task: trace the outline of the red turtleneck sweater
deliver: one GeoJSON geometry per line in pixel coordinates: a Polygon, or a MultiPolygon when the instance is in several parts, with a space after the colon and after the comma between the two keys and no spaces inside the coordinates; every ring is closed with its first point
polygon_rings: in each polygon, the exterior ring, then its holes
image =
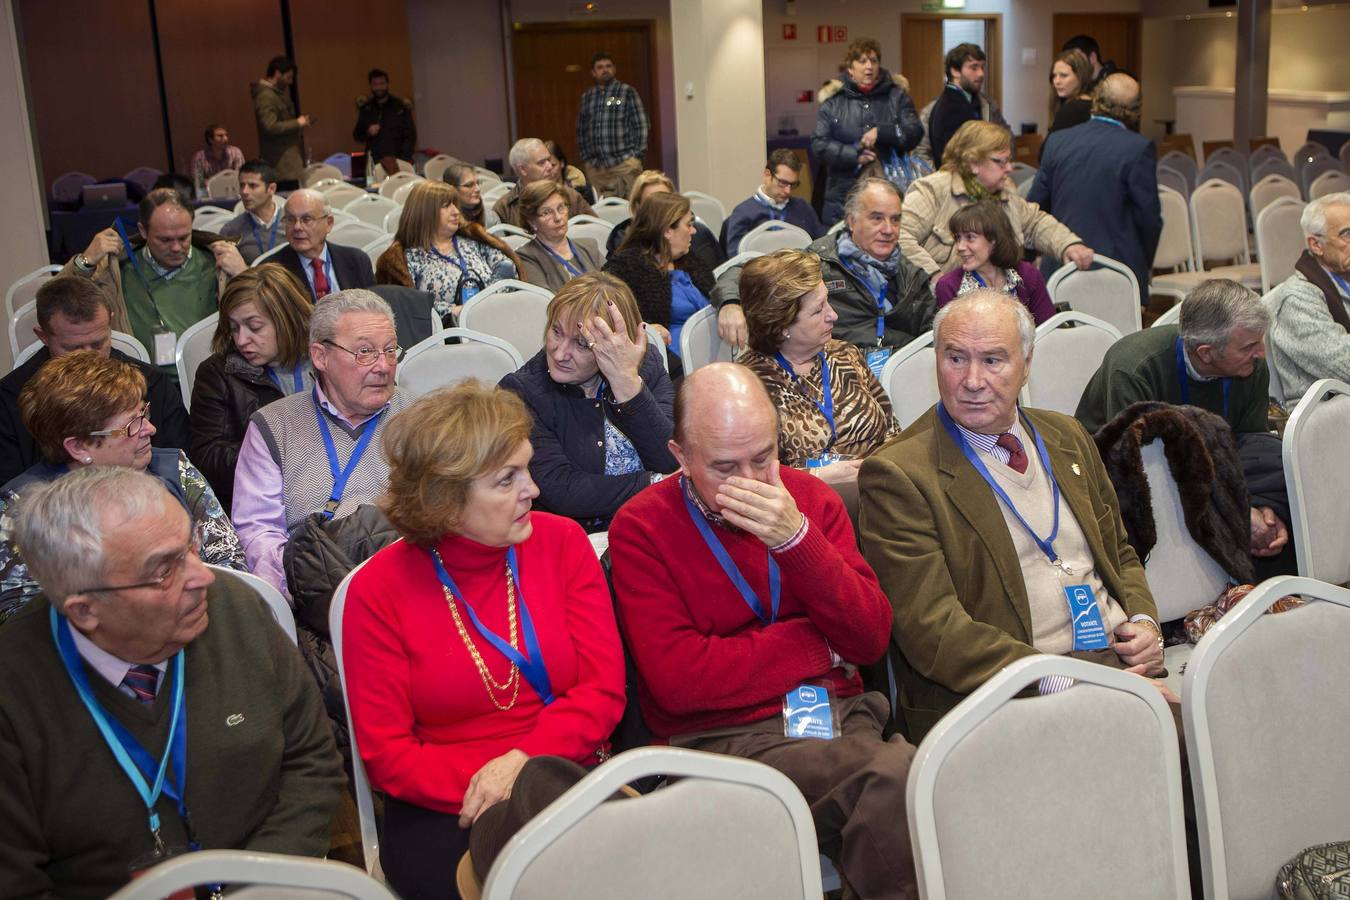
{"type": "MultiPolygon", "coordinates": [[[[809,679],[828,678],[841,698],[861,693],[861,679],[832,666],[830,649],[851,664],[871,664],[883,655],[889,638],[893,613],[873,571],[861,557],[845,507],[836,491],[813,476],[782,466],[780,476],[810,525],[803,540],[775,557],[781,571],[780,611],[775,624],[763,625],[722,570],[686,511],[681,478],[669,478],[641,492],[618,511],[609,533],[613,577],[623,631],[639,672],[639,696],[645,721],[655,735],[663,737],[758,721],[781,713],[782,695],[809,679]]],[[[713,529],[767,610],[769,594],[766,547],[757,537],[714,524],[713,529]]]]}
{"type": "MultiPolygon", "coordinates": [[[[530,755],[557,755],[592,766],[625,708],[623,653],[603,572],[584,531],[571,520],[535,511],[532,536],[516,547],[520,579],[517,595],[527,601],[556,700],[546,708],[522,675],[516,705],[505,713],[494,706],[455,624],[428,552],[402,540],[376,553],[352,581],[343,618],[343,646],[348,694],[359,749],[373,786],[407,802],[449,814],[458,813],[469,780],[486,762],[516,748],[530,755]]],[[[451,535],[437,544],[448,571],[485,625],[506,639],[508,633],[505,548],[493,548],[451,535]]],[[[505,682],[510,663],[477,632],[461,604],[459,616],[494,679],[505,682]]],[[[509,702],[510,691],[496,694],[500,702],[509,702]]]]}

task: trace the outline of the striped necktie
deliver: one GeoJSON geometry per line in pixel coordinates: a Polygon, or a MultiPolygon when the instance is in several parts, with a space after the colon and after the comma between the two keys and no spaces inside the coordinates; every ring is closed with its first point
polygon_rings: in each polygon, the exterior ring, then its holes
{"type": "Polygon", "coordinates": [[[147,664],[137,664],[129,668],[122,682],[122,686],[129,688],[133,695],[143,703],[149,704],[155,699],[159,673],[155,666],[147,664]]]}

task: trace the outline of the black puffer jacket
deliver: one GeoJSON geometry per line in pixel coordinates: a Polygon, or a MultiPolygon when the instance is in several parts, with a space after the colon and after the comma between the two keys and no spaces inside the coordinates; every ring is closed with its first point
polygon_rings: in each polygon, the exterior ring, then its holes
{"type": "Polygon", "coordinates": [[[282,393],[261,368],[250,365],[236,352],[232,351],[225,355],[213,354],[199,365],[193,386],[190,425],[191,440],[189,456],[209,482],[225,510],[231,511],[235,468],[241,444],[251,417],[261,407],[282,398],[282,393]]]}
{"type": "MultiPolygon", "coordinates": [[[[716,235],[700,221],[694,221],[695,232],[689,253],[690,257],[697,257],[702,266],[711,272],[728,260],[716,235]]],[[[631,218],[618,223],[612,230],[606,242],[606,257],[616,255],[632,222],[631,218]]]]}
{"type": "MultiPolygon", "coordinates": [[[[644,322],[671,327],[672,289],[670,276],[641,251],[629,249],[610,256],[603,269],[626,283],[633,293],[644,322]]],[[[690,253],[676,262],[676,267],[686,272],[694,286],[711,302],[716,283],[711,272],[695,254],[690,253]]]]}
{"type": "Polygon", "coordinates": [[[329,628],[329,613],[334,592],[349,572],[376,552],[399,538],[399,534],[377,507],[362,504],[353,515],[326,522],[317,514],[308,518],[292,535],[285,548],[283,562],[295,609],[299,646],[320,688],[339,748],[347,760],[350,756],[350,739],[347,727],[345,705],[329,628]]]}
{"type": "Polygon", "coordinates": [[[843,217],[843,200],[859,174],[858,143],[864,132],[875,126],[877,130],[877,147],[903,154],[917,146],[923,137],[923,128],[903,77],[894,80],[888,70],[882,69],[876,85],[865,95],[847,74],[823,87],[818,95],[821,102],[811,142],[811,151],[817,161],[825,166],[828,176],[821,219],[825,225],[831,225],[843,217]]]}
{"type": "MultiPolygon", "coordinates": [[[[855,271],[841,261],[838,249],[839,239],[848,232],[843,230],[822,237],[805,248],[821,258],[822,277],[828,292],[828,300],[838,317],[833,332],[833,337],[857,345],[865,353],[876,346],[877,301],[855,271]]],[[[927,275],[901,254],[897,254],[897,271],[887,285],[886,296],[893,309],[884,317],[882,342],[887,348],[898,349],[931,329],[936,309],[936,303],[927,275]]]]}

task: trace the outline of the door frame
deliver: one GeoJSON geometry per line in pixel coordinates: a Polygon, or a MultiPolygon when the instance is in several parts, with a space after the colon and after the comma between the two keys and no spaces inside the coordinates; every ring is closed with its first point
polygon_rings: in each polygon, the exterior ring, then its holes
{"type": "Polygon", "coordinates": [[[957,19],[982,20],[986,22],[986,46],[982,47],[986,54],[986,85],[983,93],[1001,109],[1003,104],[1002,18],[1002,13],[944,11],[938,12],[900,13],[901,46],[900,71],[904,73],[909,63],[903,56],[903,32],[907,23],[912,21],[957,19]]]}

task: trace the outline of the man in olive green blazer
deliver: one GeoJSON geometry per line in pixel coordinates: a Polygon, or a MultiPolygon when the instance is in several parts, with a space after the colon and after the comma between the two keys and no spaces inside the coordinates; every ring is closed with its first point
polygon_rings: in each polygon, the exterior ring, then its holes
{"type": "MultiPolygon", "coordinates": [[[[915,744],[951,708],[1013,660],[1040,652],[1033,644],[1033,616],[1022,566],[1048,566],[1047,557],[1023,562],[997,496],[941,422],[937,406],[862,464],[860,530],[865,555],[894,606],[893,646],[898,692],[897,722],[915,744]]],[[[1108,649],[1074,653],[1149,676],[1162,674],[1162,654],[1155,607],[1139,560],[1127,542],[1114,491],[1089,435],[1071,416],[1031,409],[1019,423],[1017,398],[1029,370],[1034,323],[1019,302],[984,290],[964,296],[941,310],[935,325],[939,389],[949,418],[976,438],[1012,430],[1025,435],[1028,420],[1042,439],[1062,496],[1060,544],[1069,512],[1082,531],[1080,577],[1088,554],[1117,620],[1108,649]]]]}

